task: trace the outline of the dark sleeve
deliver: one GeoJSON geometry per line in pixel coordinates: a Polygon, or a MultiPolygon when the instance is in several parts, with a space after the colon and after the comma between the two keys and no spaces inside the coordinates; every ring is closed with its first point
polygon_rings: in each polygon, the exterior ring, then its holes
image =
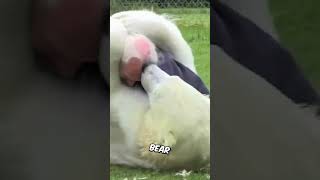
{"type": "Polygon", "coordinates": [[[287,50],[280,46],[278,42],[269,35],[247,19],[243,17],[233,10],[220,2],[215,1],[215,2],[212,8],[211,24],[213,28],[213,34],[211,37],[211,44],[221,47],[226,53],[236,61],[247,68],[260,76],[277,88],[285,95],[296,103],[303,104],[314,104],[320,98],[309,82],[304,76],[301,70],[299,69],[292,56],[287,50]]]}
{"type": "Polygon", "coordinates": [[[159,63],[158,66],[164,71],[170,75],[173,75],[178,76],[183,80],[192,86],[196,89],[203,94],[209,95],[210,93],[208,89],[198,75],[182,64],[176,61],[175,60],[172,54],[158,50],[159,59],[159,63]]]}

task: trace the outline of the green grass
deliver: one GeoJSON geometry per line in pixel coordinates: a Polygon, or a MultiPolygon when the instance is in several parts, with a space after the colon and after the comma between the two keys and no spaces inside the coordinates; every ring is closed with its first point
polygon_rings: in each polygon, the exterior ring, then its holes
{"type": "Polygon", "coordinates": [[[320,11],[317,9],[320,5],[320,1],[316,0],[307,0],[303,1],[299,0],[271,0],[270,3],[271,10],[273,17],[274,23],[279,34],[281,42],[286,46],[295,57],[298,63],[307,76],[315,86],[316,88],[320,89],[320,63],[319,54],[320,48],[319,44],[320,40],[320,25],[319,21],[320,17],[320,11]]]}
{"type": "MultiPolygon", "coordinates": [[[[179,19],[176,23],[180,29],[184,37],[191,47],[195,58],[195,62],[197,70],[200,76],[203,80],[207,87],[210,87],[210,19],[209,14],[210,14],[208,9],[167,9],[165,10],[158,10],[159,13],[167,13],[174,16],[179,19]]],[[[125,178],[129,178],[126,180],[132,180],[135,178],[143,178],[145,177],[150,180],[180,180],[184,179],[180,176],[176,176],[176,171],[158,171],[142,169],[117,166],[112,165],[110,169],[111,180],[124,180],[125,178]]],[[[209,174],[208,169],[200,172],[192,172],[190,176],[188,176],[187,180],[207,180],[209,174]]]]}
{"type": "Polygon", "coordinates": [[[177,15],[180,19],[177,24],[189,45],[190,45],[194,55],[196,68],[200,76],[206,84],[209,89],[210,87],[210,21],[209,12],[205,13],[201,13],[197,14],[196,13],[182,14],[177,15]]]}
{"type": "MultiPolygon", "coordinates": [[[[174,171],[160,171],[143,169],[135,168],[131,168],[116,166],[112,165],[110,169],[111,176],[111,180],[124,180],[125,178],[129,178],[126,180],[132,180],[135,178],[139,180],[139,178],[144,178],[148,180],[180,180],[184,179],[180,176],[175,175],[178,172],[174,171]]],[[[199,172],[193,172],[186,178],[189,180],[206,180],[210,179],[209,177],[209,173],[206,171],[201,171],[199,172]]]]}

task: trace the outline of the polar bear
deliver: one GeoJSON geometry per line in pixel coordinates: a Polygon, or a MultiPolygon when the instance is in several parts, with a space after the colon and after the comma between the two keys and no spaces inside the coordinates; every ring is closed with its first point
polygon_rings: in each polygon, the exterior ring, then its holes
{"type": "MultiPolygon", "coordinates": [[[[191,49],[183,38],[177,27],[169,20],[152,12],[144,11],[130,11],[116,14],[110,17],[110,61],[109,63],[102,59],[100,62],[102,72],[106,80],[110,86],[110,111],[111,115],[110,120],[110,159],[112,164],[118,164],[150,168],[176,168],[183,167],[190,168],[199,166],[208,163],[210,155],[209,139],[209,116],[203,119],[207,124],[202,126],[205,129],[196,137],[203,137],[204,146],[198,149],[193,157],[191,150],[188,158],[182,153],[176,154],[177,150],[172,149],[171,153],[180,159],[165,158],[167,163],[158,160],[164,156],[155,158],[152,154],[146,153],[145,145],[148,144],[147,137],[156,140],[160,136],[146,136],[147,132],[155,132],[150,126],[150,122],[152,122],[156,109],[161,110],[155,106],[150,106],[152,96],[150,92],[159,92],[168,87],[163,84],[163,88],[147,88],[152,86],[149,84],[157,84],[160,82],[175,82],[182,87],[186,85],[181,79],[164,76],[164,72],[156,68],[152,65],[146,67],[144,72],[154,72],[154,76],[147,76],[148,73],[142,73],[145,64],[156,64],[158,60],[155,48],[156,46],[172,52],[177,60],[196,73],[191,49]],[[143,28],[154,23],[157,23],[157,28],[143,28]],[[145,78],[147,77],[162,77],[166,81],[154,81],[160,78],[145,78]],[[136,82],[142,80],[143,86],[135,86],[136,82]],[[106,72],[106,67],[110,67],[110,74],[106,72]],[[195,159],[199,159],[198,163],[192,163],[195,159]],[[141,17],[144,17],[144,21],[140,21],[141,17]],[[184,164],[189,164],[189,166],[181,166],[184,164]],[[130,23],[133,21],[137,23],[130,23]]],[[[175,128],[177,137],[173,136],[170,146],[177,147],[183,152],[181,143],[174,142],[182,139],[180,134],[175,128]]],[[[191,136],[185,130],[185,137],[186,147],[196,139],[193,133],[191,136]],[[191,137],[189,142],[187,141],[186,137],[191,137]]],[[[208,98],[199,93],[203,97],[198,100],[210,109],[210,104],[208,98]]],[[[194,88],[185,88],[186,94],[192,94],[197,92],[194,88]]],[[[173,127],[178,127],[178,122],[182,123],[184,119],[180,119],[173,123],[173,127]]],[[[168,116],[165,121],[158,122],[169,122],[168,119],[175,119],[168,112],[168,116]]],[[[168,124],[160,123],[164,131],[168,124]]],[[[190,115],[197,114],[197,112],[189,111],[190,115]]],[[[208,115],[209,111],[208,109],[204,114],[208,115]]],[[[180,113],[182,118],[186,114],[180,113]]],[[[162,137],[171,137],[166,134],[162,137]]],[[[195,122],[197,118],[189,123],[195,122]]],[[[172,101],[172,105],[177,102],[172,101]]],[[[162,143],[158,141],[153,143],[162,143]]],[[[165,157],[174,157],[173,155],[169,156],[165,157]]]]}
{"type": "Polygon", "coordinates": [[[163,71],[156,65],[149,65],[143,72],[141,80],[142,84],[148,95],[149,101],[149,106],[143,117],[138,134],[138,144],[140,148],[140,154],[143,159],[162,169],[169,168],[192,169],[196,167],[203,167],[209,164],[210,160],[210,99],[202,94],[193,87],[185,82],[177,76],[170,76],[163,71]],[[162,146],[164,150],[157,153],[149,149],[155,144],[162,146]],[[169,152],[164,149],[168,148],[169,152]]]}

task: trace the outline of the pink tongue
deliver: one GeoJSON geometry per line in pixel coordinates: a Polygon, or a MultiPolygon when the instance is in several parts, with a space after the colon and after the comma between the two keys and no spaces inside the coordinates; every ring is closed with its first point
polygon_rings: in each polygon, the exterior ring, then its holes
{"type": "Polygon", "coordinates": [[[138,38],[134,40],[134,46],[137,52],[141,58],[135,57],[130,57],[127,63],[122,63],[120,71],[120,75],[121,77],[125,82],[128,86],[133,86],[136,82],[141,80],[142,69],[145,62],[146,62],[150,55],[150,44],[146,38],[142,37],[138,37],[138,38]]]}

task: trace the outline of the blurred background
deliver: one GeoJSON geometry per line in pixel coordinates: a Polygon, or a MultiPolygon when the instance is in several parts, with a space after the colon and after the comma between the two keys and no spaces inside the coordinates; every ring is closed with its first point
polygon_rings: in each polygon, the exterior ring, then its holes
{"type": "Polygon", "coordinates": [[[318,8],[320,4],[320,1],[314,0],[307,0],[303,1],[295,0],[269,0],[269,6],[273,20],[274,25],[276,30],[279,35],[279,39],[283,45],[287,47],[294,56],[306,75],[320,92],[320,66],[319,53],[320,45],[319,47],[320,38],[319,34],[320,30],[320,25],[319,20],[320,16],[320,12],[318,8]]]}
{"type": "MultiPolygon", "coordinates": [[[[120,0],[111,0],[110,7],[110,15],[120,11],[129,10],[143,10],[141,9],[151,10],[161,14],[166,14],[172,17],[177,25],[186,41],[188,42],[192,49],[195,60],[196,68],[201,78],[210,90],[210,1],[204,0],[120,0]]],[[[111,166],[110,171],[111,176],[109,177],[113,180],[122,180],[127,178],[128,180],[141,178],[154,179],[166,179],[179,180],[183,178],[176,175],[176,171],[157,172],[153,170],[137,169],[115,166],[111,166]]],[[[193,180],[209,179],[209,170],[203,170],[205,171],[191,173],[188,179],[193,180]]]]}

